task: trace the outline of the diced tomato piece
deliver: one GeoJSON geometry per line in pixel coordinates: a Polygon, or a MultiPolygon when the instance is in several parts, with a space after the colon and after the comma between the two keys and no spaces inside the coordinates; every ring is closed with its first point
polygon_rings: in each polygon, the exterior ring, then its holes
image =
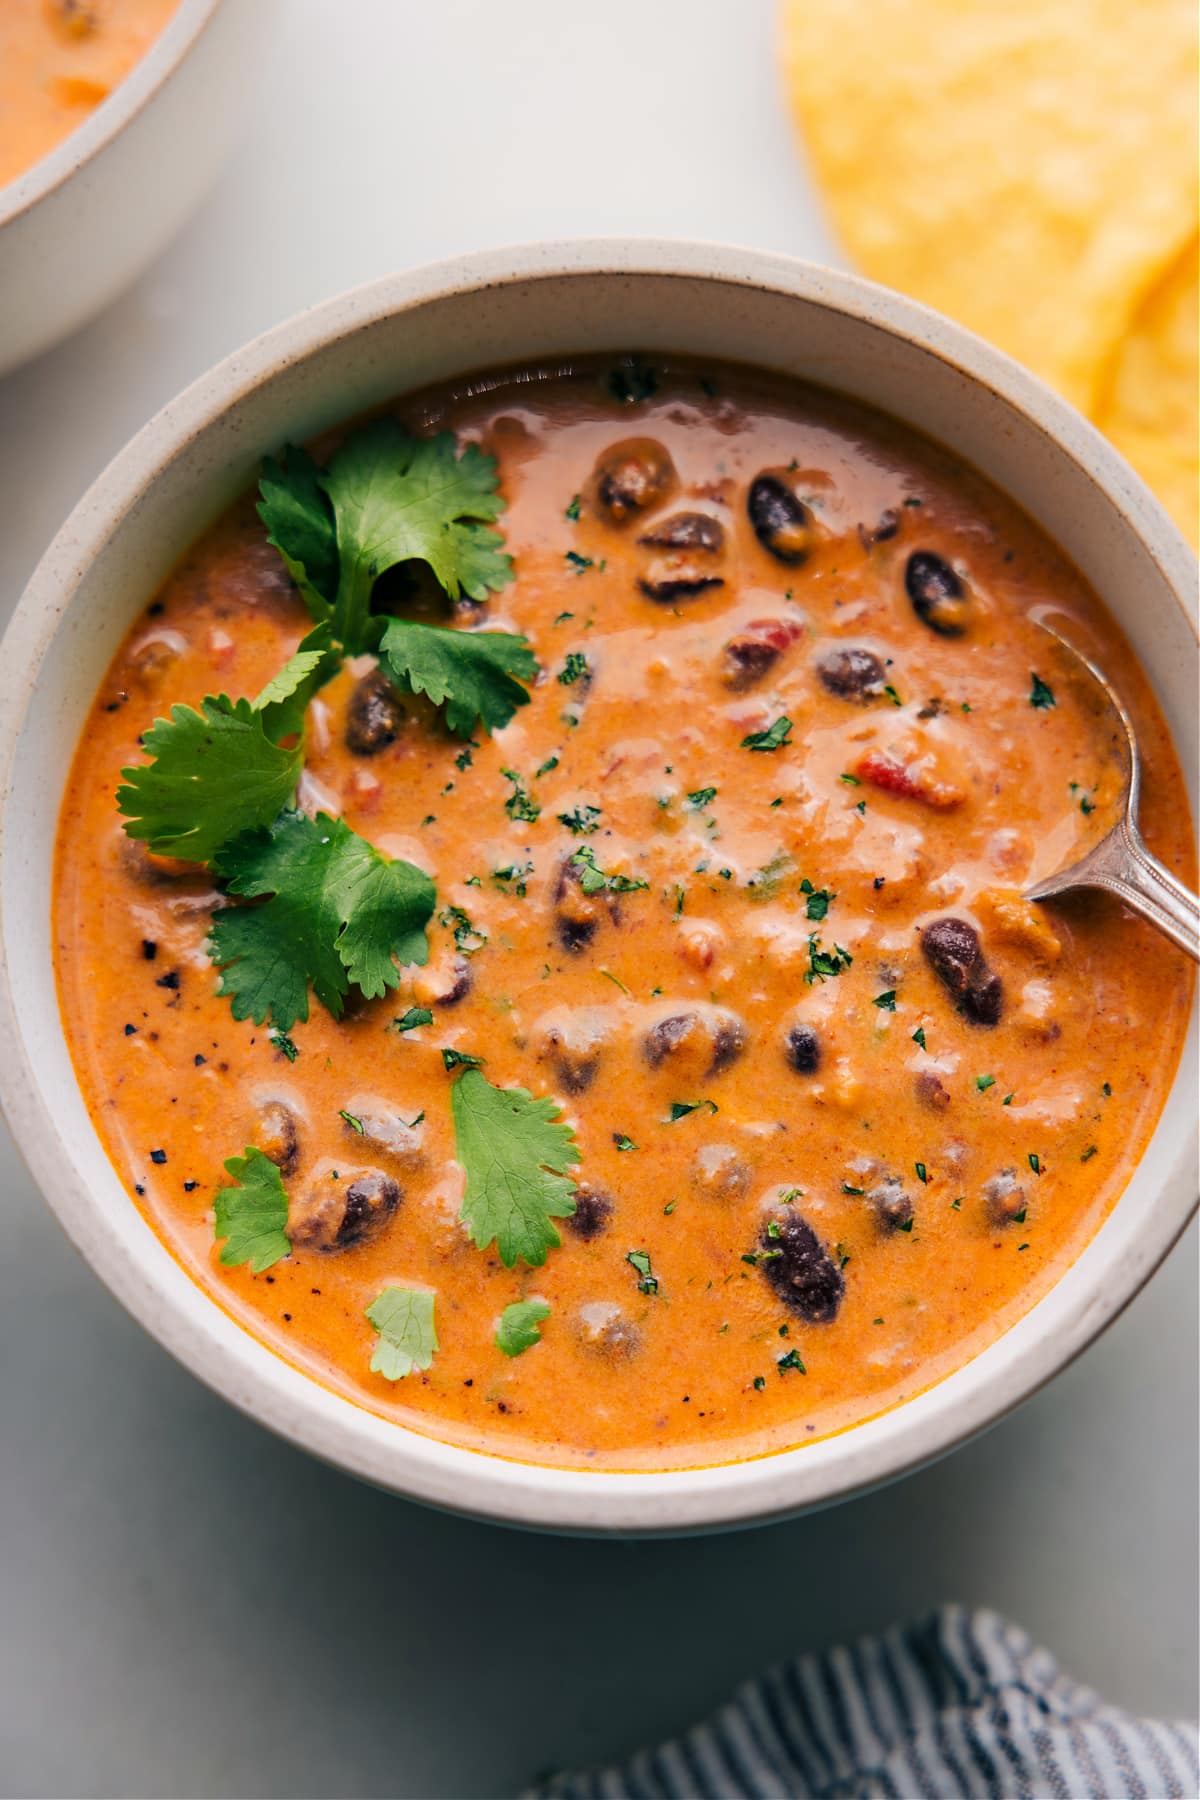
{"type": "Polygon", "coordinates": [[[864,754],[855,765],[854,772],[859,778],[884,791],[917,800],[937,810],[948,810],[962,803],[965,796],[960,788],[941,781],[919,763],[907,764],[891,752],[873,749],[864,754]]]}

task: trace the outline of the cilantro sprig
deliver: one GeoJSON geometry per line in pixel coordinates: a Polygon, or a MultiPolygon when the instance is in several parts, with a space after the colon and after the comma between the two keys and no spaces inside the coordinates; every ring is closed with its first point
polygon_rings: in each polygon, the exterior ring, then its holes
{"type": "Polygon", "coordinates": [[[255,699],[230,700],[225,694],[206,697],[198,709],[183,704],[172,707],[169,718],[156,720],[142,741],[152,761],[124,768],[116,800],[129,836],[146,842],[152,853],[209,863],[222,843],[241,832],[270,823],[293,796],[303,763],[303,741],[287,746],[282,741],[302,733],[304,709],[329,663],[332,645],[328,626],[311,632],[276,676],[255,699]]]}
{"type": "Polygon", "coordinates": [[[372,592],[378,577],[400,563],[425,561],[452,600],[464,593],[479,602],[514,579],[510,558],[501,551],[502,536],[489,528],[506,506],[497,489],[495,460],[471,444],[458,454],[451,432],[424,439],[411,436],[394,420],[381,419],[350,433],[322,470],[304,451],[288,445],[284,461],[267,459],[261,479],[259,513],[314,619],[331,623],[335,638],[349,655],[377,649],[384,623],[371,613],[372,592]]]}
{"type": "Polygon", "coordinates": [[[466,1190],[460,1214],[477,1248],[485,1249],[494,1242],[503,1265],[510,1268],[519,1259],[534,1267],[544,1263],[547,1251],[561,1244],[552,1221],[573,1215],[576,1183],[566,1172],[580,1161],[572,1127],[562,1121],[560,1110],[548,1096],[535,1099],[522,1087],[502,1089],[492,1085],[478,1068],[470,1067],[457,1078],[450,1093],[457,1159],[466,1172],[466,1190]]]}
{"type": "Polygon", "coordinates": [[[209,954],[221,970],[217,992],[231,996],[234,1019],[268,1020],[283,1033],[308,1017],[308,985],[334,1017],[340,1019],[351,983],[368,999],[400,986],[397,964],[425,964],[429,953],[424,929],[435,906],[435,889],[427,875],[409,863],[388,859],[342,822],[320,813],[314,821],[298,811],[282,811],[270,827],[243,834],[220,847],[213,866],[234,895],[263,900],[259,906],[220,909],[213,916],[209,954]]]}

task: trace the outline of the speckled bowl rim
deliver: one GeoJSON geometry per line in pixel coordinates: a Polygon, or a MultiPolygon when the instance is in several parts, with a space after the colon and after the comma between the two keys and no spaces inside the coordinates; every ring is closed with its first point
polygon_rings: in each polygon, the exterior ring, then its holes
{"type": "Polygon", "coordinates": [[[146,52],[101,104],[57,145],[11,181],[0,187],[0,232],[80,173],[136,118],[181,65],[226,0],[182,0],[176,12],[146,52]]]}
{"type": "MultiPolygon", "coordinates": [[[[863,1493],[939,1457],[997,1421],[1070,1363],[1127,1305],[1173,1246],[1197,1205],[1192,1146],[1181,1131],[1164,1143],[1161,1123],[1146,1154],[1166,1161],[1147,1215],[1115,1268],[1098,1252],[1106,1227],[1046,1297],[988,1349],[923,1394],[838,1436],[762,1458],[714,1467],[627,1473],[545,1467],[451,1445],[380,1418],[304,1375],[229,1321],[128,1206],[129,1219],[107,1214],[73,1167],[66,1142],[41,1093],[15,1010],[3,923],[0,917],[0,1102],[36,1181],[71,1239],[115,1296],[185,1366],[239,1408],[293,1443],[371,1483],[438,1508],[507,1524],[560,1532],[648,1534],[719,1530],[788,1516],[863,1493]]],[[[1160,506],[1111,447],[1069,406],[1001,352],[914,302],[858,278],[788,258],[726,245],[641,239],[595,239],[499,248],[388,276],[307,310],[236,352],[170,402],[109,465],[72,513],[32,577],[0,648],[0,790],[7,804],[20,723],[80,572],[179,453],[236,401],[321,350],[366,332],[405,308],[503,284],[571,276],[674,276],[766,290],[800,299],[917,346],[1000,398],[1076,464],[1163,574],[1188,618],[1194,641],[1195,560],[1160,506]]]]}

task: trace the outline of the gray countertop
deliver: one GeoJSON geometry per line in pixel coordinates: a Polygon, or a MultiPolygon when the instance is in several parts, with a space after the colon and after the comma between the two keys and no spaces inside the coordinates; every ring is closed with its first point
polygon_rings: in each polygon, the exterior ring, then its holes
{"type": "MultiPolygon", "coordinates": [[[[1115,1702],[1170,1716],[1196,1710],[1197,1325],[1195,1231],[1105,1340],[1020,1413],[948,1461],[885,1492],[802,1522],[715,1539],[653,1544],[548,1540],[462,1523],[386,1498],[314,1463],[240,1418],[180,1370],[123,1315],[66,1244],[4,1138],[0,1151],[0,1791],[8,1795],[501,1796],[553,1764],[612,1756],[687,1722],[760,1664],[955,1599],[1004,1609],[1115,1702]]],[[[221,355],[303,305],[402,264],[514,239],[621,230],[722,238],[831,259],[832,249],[793,149],[774,85],[770,0],[615,0],[599,10],[548,0],[285,0],[258,112],[237,157],[202,212],[142,282],[84,333],[0,385],[0,608],[5,617],[40,552],[89,480],[152,410],[221,355]]]]}

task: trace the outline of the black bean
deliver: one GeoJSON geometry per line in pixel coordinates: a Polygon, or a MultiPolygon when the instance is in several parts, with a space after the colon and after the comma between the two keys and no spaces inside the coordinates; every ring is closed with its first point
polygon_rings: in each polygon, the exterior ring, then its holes
{"type": "Polygon", "coordinates": [[[587,1183],[581,1183],[575,1191],[575,1211],[562,1221],[577,1238],[587,1241],[595,1238],[605,1230],[613,1212],[613,1200],[608,1193],[587,1183]]]}
{"type": "Polygon", "coordinates": [[[941,556],[929,550],[916,550],[908,557],[905,572],[905,584],[908,596],[918,618],[938,635],[957,637],[965,632],[969,619],[969,601],[962,579],[941,556]]]}
{"type": "Polygon", "coordinates": [[[665,502],[677,484],[677,477],[671,458],[663,446],[653,439],[626,439],[610,447],[597,461],[594,477],[596,502],[599,511],[613,524],[624,524],[633,516],[665,502]]]}
{"type": "Polygon", "coordinates": [[[94,0],[50,0],[50,11],[53,21],[61,26],[67,38],[78,39],[90,35],[97,30],[100,20],[94,0]]]}
{"type": "Polygon", "coordinates": [[[729,641],[723,648],[724,664],[722,678],[726,686],[737,692],[743,692],[757,684],[773,666],[780,654],[780,648],[756,636],[743,636],[729,641]]]}
{"type": "Polygon", "coordinates": [[[582,1347],[610,1362],[621,1363],[636,1354],[640,1347],[640,1332],[619,1305],[607,1302],[592,1302],[580,1307],[577,1317],[576,1330],[582,1347]]]}
{"type": "Polygon", "coordinates": [[[607,917],[615,921],[619,916],[619,902],[612,893],[586,894],[581,885],[582,870],[568,857],[562,861],[553,893],[553,906],[556,935],[563,948],[573,954],[579,953],[589,944],[602,920],[607,917]]]}
{"type": "Polygon", "coordinates": [[[538,1054],[551,1062],[559,1086],[568,1094],[577,1095],[590,1088],[598,1071],[601,1057],[601,1045],[599,1039],[591,1033],[574,1037],[565,1027],[553,1026],[545,1032],[538,1054]]]}
{"type": "Polygon", "coordinates": [[[403,1192],[396,1180],[379,1170],[371,1169],[333,1176],[332,1171],[317,1179],[307,1193],[289,1211],[288,1234],[293,1244],[327,1253],[361,1244],[374,1237],[399,1206],[403,1192]]]}
{"type": "Polygon", "coordinates": [[[921,934],[921,948],[931,966],[947,988],[958,997],[965,992],[972,973],[982,956],[978,934],[968,922],[952,917],[943,917],[926,926],[921,934]]]}
{"type": "Polygon", "coordinates": [[[921,1103],[929,1109],[938,1112],[944,1111],[951,1105],[951,1095],[937,1074],[927,1070],[918,1073],[915,1080],[916,1094],[921,1103]]]}
{"type": "Polygon", "coordinates": [[[749,1190],[752,1171],[733,1146],[718,1143],[702,1145],[693,1159],[691,1181],[693,1191],[703,1199],[729,1201],[742,1198],[749,1190]]]}
{"type": "Polygon", "coordinates": [[[748,515],[759,541],[778,560],[790,566],[798,565],[806,559],[811,545],[811,516],[807,507],[779,475],[764,473],[756,477],[749,490],[747,505],[748,515]]]}
{"type": "Polygon", "coordinates": [[[785,1054],[790,1067],[798,1074],[811,1074],[816,1072],[820,1064],[821,1056],[819,1038],[814,1028],[806,1024],[798,1024],[789,1029],[785,1038],[785,1054]]]}
{"type": "Polygon", "coordinates": [[[700,1052],[704,1059],[703,1073],[714,1076],[730,1066],[746,1048],[747,1034],[744,1022],[731,1014],[702,1015],[694,1010],[661,1018],[643,1035],[642,1053],[649,1066],[656,1069],[686,1047],[700,1052]]]}
{"type": "Polygon", "coordinates": [[[933,922],[921,932],[921,947],[930,965],[948,990],[958,1001],[965,1016],[975,1023],[990,1026],[999,1022],[1003,1008],[1003,992],[1001,980],[990,968],[983,955],[976,930],[965,920],[948,917],[933,922]]]}
{"type": "Polygon", "coordinates": [[[744,1052],[748,1040],[746,1028],[742,1020],[732,1017],[724,1017],[717,1022],[712,1041],[712,1054],[708,1069],[708,1074],[716,1074],[728,1068],[744,1052]]]}
{"type": "Polygon", "coordinates": [[[899,1230],[910,1226],[914,1216],[913,1202],[905,1190],[900,1177],[889,1175],[868,1191],[866,1198],[873,1209],[881,1226],[889,1230],[899,1230]]]}
{"type": "Polygon", "coordinates": [[[669,1016],[656,1022],[645,1034],[642,1041],[642,1054],[652,1068],[657,1068],[683,1044],[693,1032],[699,1028],[699,1015],[693,1012],[669,1016]]]}
{"type": "Polygon", "coordinates": [[[131,673],[145,685],[152,685],[161,678],[177,659],[179,652],[172,641],[160,638],[153,638],[142,644],[129,658],[131,673]]]}
{"type": "Polygon", "coordinates": [[[378,1228],[397,1208],[400,1198],[400,1187],[394,1179],[378,1171],[370,1171],[354,1179],[346,1190],[344,1215],[337,1234],[338,1247],[347,1247],[364,1241],[374,1234],[378,1228]]]}
{"type": "Polygon", "coordinates": [[[718,554],[724,547],[724,530],[719,520],[708,514],[697,512],[681,512],[670,517],[639,537],[638,543],[648,546],[681,550],[690,550],[718,554]]]}
{"type": "Polygon", "coordinates": [[[868,549],[874,544],[890,540],[897,535],[900,527],[900,516],[896,509],[887,508],[880,515],[875,525],[870,527],[860,523],[858,527],[858,534],[864,549],[868,549]]]}
{"type": "Polygon", "coordinates": [[[882,695],[886,684],[886,671],[880,658],[870,650],[859,646],[847,646],[829,651],[818,660],[816,668],[821,683],[831,694],[844,699],[867,699],[882,695]]]}
{"type": "Polygon", "coordinates": [[[1000,977],[985,965],[973,977],[963,997],[963,1011],[972,1022],[984,1026],[994,1026],[999,1022],[1003,1011],[1003,989],[1000,977]]]}
{"type": "Polygon", "coordinates": [[[455,1005],[467,995],[473,986],[474,977],[471,965],[466,957],[459,955],[455,956],[446,973],[446,981],[443,991],[433,996],[432,1004],[443,1007],[455,1005]]]}
{"type": "Polygon", "coordinates": [[[291,1109],[281,1100],[269,1100],[260,1107],[254,1136],[255,1145],[279,1168],[281,1175],[288,1176],[294,1173],[299,1160],[300,1144],[297,1122],[291,1109]]]}
{"type": "Polygon", "coordinates": [[[788,1307],[809,1323],[828,1323],[835,1318],[845,1291],[845,1280],[837,1263],[827,1252],[814,1230],[802,1216],[790,1209],[765,1226],[759,1242],[760,1267],[771,1285],[788,1307]]]}
{"type": "Polygon", "coordinates": [[[692,599],[713,588],[725,585],[722,576],[695,570],[681,569],[673,573],[638,577],[638,588],[648,598],[663,606],[692,599]]]}
{"type": "Polygon", "coordinates": [[[1027,1205],[1026,1193],[1018,1180],[1015,1168],[1010,1167],[1001,1170],[983,1186],[982,1195],[989,1222],[998,1226],[1019,1222],[1019,1215],[1024,1215],[1027,1205]]]}
{"type": "Polygon", "coordinates": [[[363,676],[352,691],[348,706],[344,734],[347,747],[356,755],[374,756],[396,740],[404,720],[404,709],[396,692],[381,671],[375,670],[363,676]]]}

